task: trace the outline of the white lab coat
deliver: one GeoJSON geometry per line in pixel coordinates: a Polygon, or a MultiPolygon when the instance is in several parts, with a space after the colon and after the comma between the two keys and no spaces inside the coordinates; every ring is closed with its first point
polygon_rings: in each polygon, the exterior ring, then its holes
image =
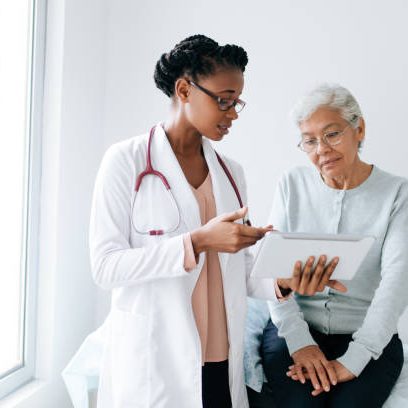
{"type": "MultiPolygon", "coordinates": [[[[136,177],[145,169],[148,134],[113,145],[106,153],[97,177],[91,218],[90,241],[92,271],[95,282],[104,289],[112,290],[111,310],[104,324],[102,344],[98,398],[98,408],[201,408],[201,372],[202,366],[200,340],[196,326],[191,303],[192,293],[206,256],[202,253],[197,266],[191,273],[184,270],[184,255],[183,234],[201,226],[198,204],[162,128],[157,126],[151,148],[153,167],[165,174],[180,209],[181,223],[176,231],[168,235],[154,236],[138,234],[130,224],[130,215],[136,177]]],[[[229,379],[233,408],[248,408],[243,367],[243,345],[247,295],[267,299],[276,299],[273,280],[253,280],[248,278],[252,260],[247,250],[235,254],[219,253],[222,274],[230,349],[229,354],[229,379]]],[[[237,197],[208,140],[203,139],[203,149],[212,179],[217,215],[239,209],[237,197]]],[[[246,188],[241,167],[232,161],[224,159],[246,204],[246,188]]],[[[151,208],[146,208],[145,214],[137,214],[142,217],[152,217],[151,208]]],[[[155,211],[165,211],[157,201],[155,211]]]]}

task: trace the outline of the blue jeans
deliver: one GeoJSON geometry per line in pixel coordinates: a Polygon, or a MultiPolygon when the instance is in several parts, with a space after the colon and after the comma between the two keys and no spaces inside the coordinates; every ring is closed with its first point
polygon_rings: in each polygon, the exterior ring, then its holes
{"type": "MultiPolygon", "coordinates": [[[[311,396],[312,388],[309,382],[305,385],[286,376],[287,368],[294,362],[289,354],[286,342],[283,338],[278,337],[277,329],[270,320],[264,331],[261,349],[264,370],[270,387],[271,395],[276,407],[295,408],[363,408],[367,407],[371,408],[382,407],[389,395],[400,374],[403,363],[403,351],[402,344],[396,333],[378,359],[370,361],[361,374],[356,378],[348,382],[336,384],[328,393],[323,393],[316,397],[311,396]]],[[[312,336],[328,360],[332,360],[338,358],[345,353],[352,338],[352,334],[326,335],[310,328],[312,336]]]]}

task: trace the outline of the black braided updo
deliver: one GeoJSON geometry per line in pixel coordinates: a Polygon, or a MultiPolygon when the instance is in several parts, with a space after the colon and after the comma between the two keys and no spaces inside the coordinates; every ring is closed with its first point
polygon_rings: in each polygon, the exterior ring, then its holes
{"type": "Polygon", "coordinates": [[[174,95],[174,88],[176,80],[186,75],[196,81],[199,76],[208,76],[215,73],[216,69],[220,67],[231,68],[235,68],[244,72],[248,61],[247,53],[242,47],[228,44],[224,46],[220,46],[217,42],[203,35],[195,35],[187,38],[179,43],[168,53],[163,54],[156,64],[154,75],[154,79],[157,87],[170,97],[174,95]]]}

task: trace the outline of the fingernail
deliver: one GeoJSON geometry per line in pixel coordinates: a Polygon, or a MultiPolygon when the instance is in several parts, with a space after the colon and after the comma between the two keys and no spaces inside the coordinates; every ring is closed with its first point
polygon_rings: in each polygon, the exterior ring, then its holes
{"type": "Polygon", "coordinates": [[[332,381],[332,384],[335,385],[338,383],[336,381],[332,381]]]}
{"type": "Polygon", "coordinates": [[[317,384],[315,384],[314,387],[317,391],[318,390],[320,389],[320,386],[317,384]]]}
{"type": "Polygon", "coordinates": [[[326,392],[327,392],[331,389],[327,386],[324,388],[326,392]]]}

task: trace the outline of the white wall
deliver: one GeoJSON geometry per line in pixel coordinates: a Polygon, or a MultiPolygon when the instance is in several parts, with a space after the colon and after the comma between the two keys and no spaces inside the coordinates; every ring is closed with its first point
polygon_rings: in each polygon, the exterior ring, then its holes
{"type": "MultiPolygon", "coordinates": [[[[35,407],[70,407],[59,373],[83,339],[105,316],[109,295],[96,290],[90,278],[87,237],[90,202],[95,174],[104,150],[113,142],[144,132],[153,124],[165,118],[169,100],[154,87],[152,75],[155,63],[160,55],[186,36],[203,32],[222,43],[233,42],[246,47],[250,59],[243,98],[248,104],[229,136],[216,148],[243,163],[247,174],[252,220],[257,224],[265,223],[278,177],[287,168],[307,160],[296,148],[296,129],[289,123],[287,115],[298,95],[321,81],[336,81],[350,88],[361,103],[367,122],[367,141],[363,155],[364,159],[397,174],[408,176],[408,169],[405,158],[408,146],[405,135],[407,108],[405,97],[408,93],[408,54],[406,50],[408,4],[405,0],[375,1],[366,0],[337,2],[324,0],[248,1],[164,1],[55,0],[48,3],[46,91],[44,126],[44,198],[47,211],[42,220],[42,283],[40,287],[40,331],[38,372],[42,382],[35,390],[2,406],[35,407]]],[[[401,327],[404,337],[408,341],[408,316],[401,327]]]]}
{"type": "MultiPolygon", "coordinates": [[[[361,104],[367,123],[367,138],[363,153],[363,159],[393,173],[408,176],[406,157],[408,142],[405,129],[408,110],[406,100],[408,92],[408,54],[406,50],[408,4],[405,0],[377,1],[368,0],[335,2],[326,0],[252,1],[223,2],[212,0],[189,2],[178,0],[158,2],[124,0],[109,3],[109,22],[107,38],[106,81],[104,128],[105,147],[116,141],[147,131],[153,124],[166,118],[168,99],[156,89],[152,77],[155,64],[160,55],[186,36],[197,33],[207,34],[221,43],[230,42],[244,46],[248,53],[250,62],[246,74],[246,86],[242,97],[248,104],[226,139],[217,148],[241,162],[246,170],[252,218],[257,224],[265,224],[278,177],[288,167],[307,162],[305,155],[296,149],[297,137],[296,129],[289,122],[288,113],[298,96],[321,81],[335,81],[351,89],[361,104]]],[[[401,327],[405,340],[408,340],[408,314],[401,327]]]]}

